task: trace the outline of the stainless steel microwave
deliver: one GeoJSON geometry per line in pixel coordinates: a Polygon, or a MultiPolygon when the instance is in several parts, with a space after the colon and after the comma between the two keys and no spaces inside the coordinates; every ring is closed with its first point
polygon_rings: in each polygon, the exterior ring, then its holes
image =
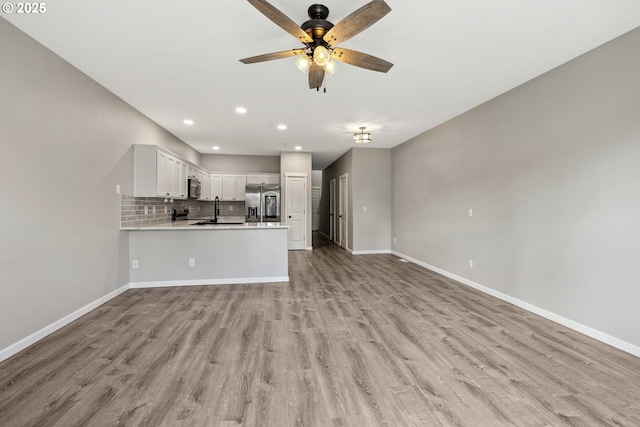
{"type": "Polygon", "coordinates": [[[201,195],[201,182],[198,180],[194,178],[189,178],[188,181],[188,198],[191,199],[199,199],[201,195]]]}

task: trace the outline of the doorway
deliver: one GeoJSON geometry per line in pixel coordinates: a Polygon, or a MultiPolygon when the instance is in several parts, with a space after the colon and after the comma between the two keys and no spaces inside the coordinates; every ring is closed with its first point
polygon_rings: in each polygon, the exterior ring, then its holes
{"type": "Polygon", "coordinates": [[[321,187],[312,187],[311,206],[312,204],[312,231],[318,231],[320,227],[319,223],[320,211],[321,187]]]}
{"type": "Polygon", "coordinates": [[[336,243],[336,220],[337,216],[336,211],[336,205],[335,201],[336,197],[336,182],[335,178],[330,180],[329,187],[329,241],[336,243]]]}
{"type": "Polygon", "coordinates": [[[338,241],[339,245],[347,250],[348,240],[348,174],[344,174],[339,177],[338,213],[338,241]]]}
{"type": "Polygon", "coordinates": [[[306,247],[306,199],[306,191],[307,175],[285,174],[285,180],[286,202],[286,211],[285,215],[286,222],[289,226],[288,235],[288,250],[304,250],[306,247]]]}

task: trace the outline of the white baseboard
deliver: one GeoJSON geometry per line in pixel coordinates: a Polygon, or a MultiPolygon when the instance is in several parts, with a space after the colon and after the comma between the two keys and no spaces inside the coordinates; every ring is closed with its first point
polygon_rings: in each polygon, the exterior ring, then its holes
{"type": "Polygon", "coordinates": [[[358,255],[375,254],[392,254],[391,250],[359,250],[350,252],[354,255],[358,255]]]}
{"type": "Polygon", "coordinates": [[[309,246],[305,247],[305,250],[313,250],[313,247],[312,246],[309,246]]]}
{"type": "Polygon", "coordinates": [[[114,298],[129,289],[129,285],[127,284],[88,304],[72,313],[17,342],[1,350],[0,351],[0,363],[31,345],[51,334],[103,304],[114,298]]]}
{"type": "Polygon", "coordinates": [[[433,271],[473,288],[519,307],[590,337],[619,349],[635,356],[640,357],[640,347],[627,342],[597,330],[531,304],[472,281],[395,251],[391,251],[392,254],[410,261],[425,268],[433,271]]]}
{"type": "Polygon", "coordinates": [[[217,279],[182,280],[172,281],[159,281],[137,282],[132,282],[129,284],[130,288],[150,288],[161,287],[184,286],[220,285],[233,284],[269,283],[285,282],[289,282],[289,276],[277,276],[275,277],[241,278],[217,279]]]}

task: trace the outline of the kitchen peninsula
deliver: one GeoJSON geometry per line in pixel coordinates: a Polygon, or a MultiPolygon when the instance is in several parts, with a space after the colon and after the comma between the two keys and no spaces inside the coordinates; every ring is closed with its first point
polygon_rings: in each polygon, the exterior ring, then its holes
{"type": "Polygon", "coordinates": [[[281,282],[289,281],[287,240],[288,226],[276,223],[211,224],[195,226],[196,220],[190,221],[177,221],[145,226],[120,227],[123,232],[128,232],[130,272],[130,287],[146,287],[281,282]]]}

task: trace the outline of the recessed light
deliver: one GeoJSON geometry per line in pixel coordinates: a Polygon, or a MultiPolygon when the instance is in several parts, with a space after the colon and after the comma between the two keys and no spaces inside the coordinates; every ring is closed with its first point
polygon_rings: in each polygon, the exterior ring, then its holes
{"type": "Polygon", "coordinates": [[[190,119],[184,119],[183,122],[184,124],[189,125],[193,125],[194,123],[194,121],[190,119]]]}
{"type": "Polygon", "coordinates": [[[294,149],[299,151],[300,150],[303,148],[300,146],[295,146],[294,149]]]}
{"type": "Polygon", "coordinates": [[[245,114],[247,111],[247,109],[243,107],[238,107],[234,110],[239,114],[245,114]]]}
{"type": "Polygon", "coordinates": [[[286,130],[287,128],[287,126],[283,124],[280,124],[276,127],[280,130],[286,130]]]}
{"type": "Polygon", "coordinates": [[[220,150],[220,147],[218,146],[213,146],[212,149],[216,151],[220,150]]]}

